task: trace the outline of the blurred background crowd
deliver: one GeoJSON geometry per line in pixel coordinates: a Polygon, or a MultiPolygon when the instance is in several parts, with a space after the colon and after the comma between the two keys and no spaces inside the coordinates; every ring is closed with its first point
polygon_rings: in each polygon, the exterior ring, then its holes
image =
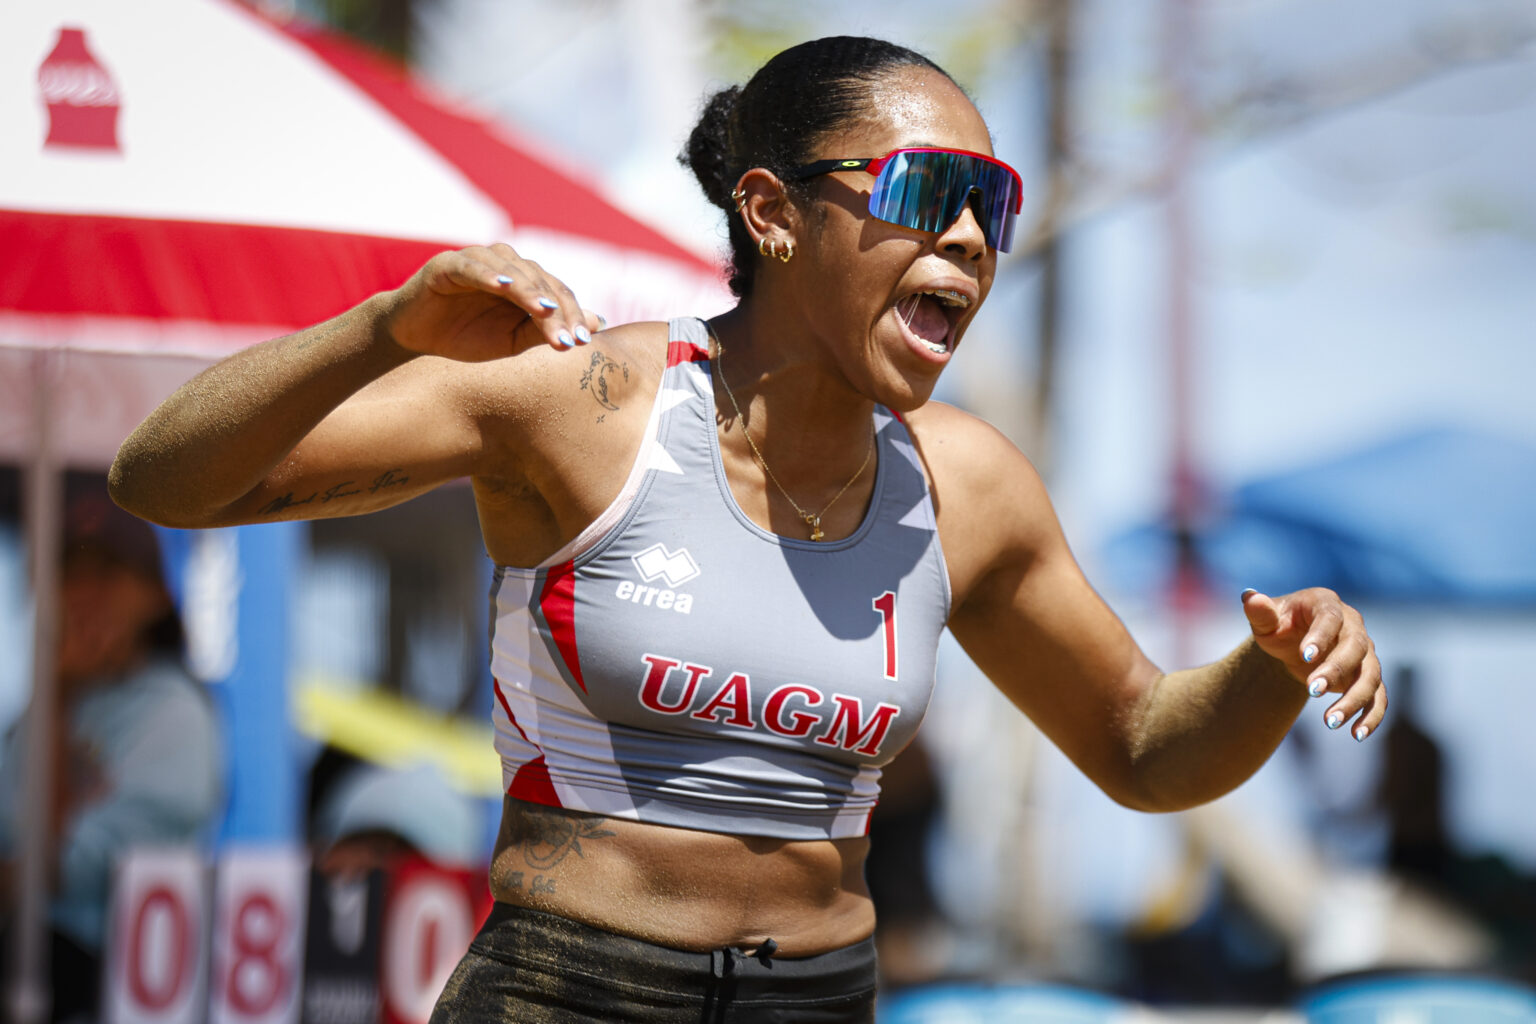
{"type": "MultiPolygon", "coordinates": [[[[99,476],[135,417],[214,353],[340,310],[378,282],[328,307],[242,313],[242,284],[278,246],[237,248],[153,309],[153,244],[76,246],[48,266],[31,244],[144,218],[407,238],[402,262],[492,228],[581,289],[586,276],[609,318],[718,313],[729,301],[710,270],[725,248],[724,227],[675,158],[704,96],[796,40],[838,33],[881,35],[927,53],[970,89],[1027,189],[1021,233],[938,396],[992,420],[1042,468],[1077,558],[1154,659],[1168,667],[1222,655],[1245,630],[1237,592],[1326,585],[1363,610],[1377,640],[1393,701],[1385,730],[1362,745],[1329,733],[1310,707],[1269,765],[1232,797],[1183,815],[1138,816],[1100,795],[948,645],[929,721],[893,768],[873,830],[882,969],[892,990],[934,982],[1056,981],[1155,1007],[1283,1007],[1324,979],[1385,968],[1454,969],[1536,985],[1536,743],[1536,401],[1536,6],[1528,0],[849,0],[288,0],[158,0],[159,84],[130,57],[136,36],[97,3],[65,0],[0,17],[0,341],[0,720],[18,741],[38,670],[35,552],[62,550],[63,654],[46,654],[62,748],[112,733],[66,680],[71,632],[121,606],[134,641],[185,655],[159,684],[194,725],[201,790],[165,794],[147,836],[197,842],[210,854],[239,841],[310,844],[327,872],[391,863],[402,852],[472,868],[488,858],[499,800],[484,639],[490,576],[467,487],[451,487],[377,516],[196,535],[108,526],[99,476]],[[409,160],[385,151],[440,106],[546,177],[471,169],[471,201],[434,184],[469,143],[439,138],[409,160]],[[114,100],[49,95],[46,65],[102,68],[114,100]],[[151,118],[151,100],[239,86],[244,98],[151,118]],[[58,119],[69,105],[116,111],[112,146],[58,119]],[[72,619],[68,601],[85,572],[102,589],[111,570],[129,581],[72,619]],[[188,173],[184,182],[132,164],[151,149],[188,173]],[[245,47],[278,51],[267,80],[246,71],[245,47]],[[90,300],[58,297],[77,275],[90,300]]],[[[50,843],[70,849],[70,820],[104,804],[107,781],[80,769],[117,755],[102,749],[55,771],[50,843]]],[[[0,777],[8,823],[24,820],[24,770],[0,777]]],[[[54,904],[54,925],[100,953],[103,924],[81,928],[54,904]]]]}

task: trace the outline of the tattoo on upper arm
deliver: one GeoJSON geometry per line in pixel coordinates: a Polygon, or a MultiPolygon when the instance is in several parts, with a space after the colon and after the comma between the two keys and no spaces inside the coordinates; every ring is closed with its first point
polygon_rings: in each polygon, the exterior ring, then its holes
{"type": "Polygon", "coordinates": [[[364,493],[375,494],[381,490],[402,485],[408,482],[410,477],[398,469],[388,470],[374,478],[367,487],[349,479],[333,484],[323,490],[312,491],[305,497],[297,498],[292,491],[273,499],[258,509],[258,514],[265,516],[278,515],[293,507],[316,503],[324,505],[334,501],[351,497],[364,493]]]}
{"type": "Polygon", "coordinates": [[[593,351],[591,355],[590,363],[580,379],[579,385],[582,390],[588,390],[594,399],[600,406],[609,411],[617,411],[619,407],[610,399],[608,375],[614,373],[622,375],[623,380],[627,382],[629,378],[629,371],[627,363],[621,364],[600,351],[593,351]]]}

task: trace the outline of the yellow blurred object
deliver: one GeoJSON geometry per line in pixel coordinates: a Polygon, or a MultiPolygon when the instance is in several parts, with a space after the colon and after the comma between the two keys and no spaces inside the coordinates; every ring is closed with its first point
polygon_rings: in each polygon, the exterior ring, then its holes
{"type": "Polygon", "coordinates": [[[294,693],[295,726],[305,735],[330,744],[353,755],[391,768],[426,763],[436,766],[453,785],[469,795],[496,797],[502,794],[500,763],[495,752],[491,725],[442,714],[405,699],[373,689],[364,689],[321,676],[311,676],[299,682],[294,693]]]}

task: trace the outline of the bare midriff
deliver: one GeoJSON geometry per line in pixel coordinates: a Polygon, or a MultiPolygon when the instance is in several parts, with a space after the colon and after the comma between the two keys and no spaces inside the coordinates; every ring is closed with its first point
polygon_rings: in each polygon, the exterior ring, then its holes
{"type": "Polygon", "coordinates": [[[620,934],[679,949],[702,951],[730,947],[752,950],[771,937],[777,945],[777,955],[791,958],[819,954],[862,940],[874,930],[874,911],[862,876],[867,838],[799,841],[712,833],[648,824],[559,809],[507,798],[490,874],[491,892],[498,901],[544,911],[620,934]]]}

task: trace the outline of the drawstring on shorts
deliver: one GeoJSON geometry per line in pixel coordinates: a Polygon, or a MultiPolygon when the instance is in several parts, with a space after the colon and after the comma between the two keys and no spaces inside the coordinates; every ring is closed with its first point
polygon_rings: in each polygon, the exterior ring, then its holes
{"type": "Polygon", "coordinates": [[[765,967],[772,968],[771,959],[778,949],[777,941],[767,937],[751,954],[733,947],[711,950],[711,971],[714,978],[720,981],[737,973],[737,964],[750,959],[756,959],[765,967]]]}

